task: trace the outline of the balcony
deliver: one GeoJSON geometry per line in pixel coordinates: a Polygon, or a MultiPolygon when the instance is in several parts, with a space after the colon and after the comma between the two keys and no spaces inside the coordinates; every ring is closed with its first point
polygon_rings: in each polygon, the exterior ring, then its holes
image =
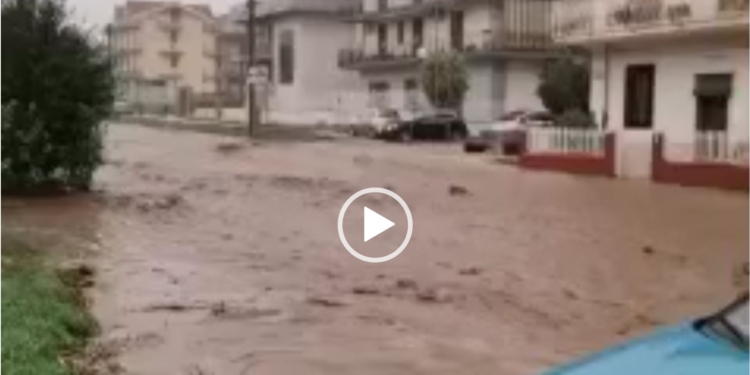
{"type": "MultiPolygon", "coordinates": [[[[467,58],[503,58],[508,57],[541,58],[548,57],[555,49],[551,36],[544,28],[526,30],[522,30],[499,27],[493,30],[489,29],[467,35],[452,48],[448,44],[432,45],[427,47],[427,54],[432,51],[453,49],[467,58]]],[[[418,64],[420,60],[419,54],[420,44],[410,45],[386,46],[377,49],[371,48],[352,48],[341,50],[339,54],[339,67],[358,70],[369,69],[409,67],[418,64]]]]}
{"type": "Polygon", "coordinates": [[[503,27],[498,27],[495,29],[489,29],[466,35],[463,45],[462,51],[467,57],[482,56],[510,56],[522,54],[532,58],[535,54],[544,57],[555,48],[550,33],[544,28],[522,30],[503,27]]]}
{"type": "Polygon", "coordinates": [[[361,10],[355,13],[351,18],[352,21],[359,22],[378,22],[398,20],[429,15],[449,10],[455,8],[460,2],[460,0],[427,0],[419,2],[415,2],[411,4],[384,8],[379,8],[375,10],[361,10]]]}
{"type": "Polygon", "coordinates": [[[572,44],[613,41],[643,37],[666,36],[678,33],[693,35],[700,33],[712,33],[724,31],[742,31],[747,34],[748,22],[748,7],[750,0],[557,0],[553,9],[553,36],[556,42],[572,44]]]}
{"type": "Polygon", "coordinates": [[[420,60],[417,53],[419,48],[417,45],[412,46],[404,45],[390,47],[389,49],[384,47],[374,51],[361,48],[350,48],[339,51],[338,63],[341,68],[358,70],[375,69],[400,68],[418,65],[420,60]]]}

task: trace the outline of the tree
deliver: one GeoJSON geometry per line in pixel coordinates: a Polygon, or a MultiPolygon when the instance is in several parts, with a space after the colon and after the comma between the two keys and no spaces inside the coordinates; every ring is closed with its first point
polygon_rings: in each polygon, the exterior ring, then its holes
{"type": "Polygon", "coordinates": [[[559,116],[566,112],[574,110],[580,111],[585,114],[589,114],[589,97],[590,77],[589,70],[587,66],[576,61],[569,55],[560,58],[548,61],[540,76],[540,84],[538,88],[537,93],[545,107],[554,115],[559,116]]]}
{"type": "Polygon", "coordinates": [[[422,65],[421,80],[423,90],[431,104],[437,108],[445,108],[458,109],[463,101],[465,95],[468,89],[467,75],[464,63],[460,56],[453,52],[435,52],[427,57],[422,65]]]}
{"type": "Polygon", "coordinates": [[[32,189],[85,189],[89,187],[96,167],[101,163],[103,121],[111,112],[114,99],[114,84],[109,59],[104,48],[98,45],[89,34],[71,22],[63,0],[2,0],[2,7],[2,186],[3,192],[32,189]]]}

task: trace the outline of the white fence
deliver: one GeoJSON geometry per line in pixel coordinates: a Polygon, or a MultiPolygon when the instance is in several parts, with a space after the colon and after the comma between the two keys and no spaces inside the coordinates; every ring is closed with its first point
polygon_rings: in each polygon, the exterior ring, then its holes
{"type": "Polygon", "coordinates": [[[582,153],[598,155],[604,155],[605,151],[605,137],[606,133],[600,130],[592,129],[547,128],[532,128],[527,131],[527,152],[534,153],[582,153]]]}
{"type": "Polygon", "coordinates": [[[730,139],[726,131],[704,131],[696,133],[693,148],[695,161],[718,162],[748,165],[748,140],[739,141],[730,139]]]}

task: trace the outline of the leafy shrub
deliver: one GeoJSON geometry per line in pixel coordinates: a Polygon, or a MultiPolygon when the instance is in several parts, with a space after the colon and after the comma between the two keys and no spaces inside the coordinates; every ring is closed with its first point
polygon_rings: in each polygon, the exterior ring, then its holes
{"type": "Polygon", "coordinates": [[[552,113],[556,115],[561,115],[568,110],[575,109],[585,112],[589,112],[589,70],[587,66],[576,61],[570,56],[562,56],[564,57],[549,61],[542,72],[537,93],[545,107],[552,113]]]}
{"type": "Polygon", "coordinates": [[[437,108],[445,108],[458,109],[463,101],[463,99],[469,87],[467,75],[464,63],[460,56],[453,52],[446,52],[441,51],[430,54],[425,60],[422,66],[421,77],[422,88],[425,94],[432,105],[437,108]]]}
{"type": "Polygon", "coordinates": [[[3,0],[2,5],[2,181],[3,192],[33,189],[85,189],[89,187],[95,169],[101,162],[102,136],[102,122],[112,111],[114,82],[111,71],[111,65],[105,51],[97,45],[87,33],[69,21],[69,15],[62,0],[3,0]]]}

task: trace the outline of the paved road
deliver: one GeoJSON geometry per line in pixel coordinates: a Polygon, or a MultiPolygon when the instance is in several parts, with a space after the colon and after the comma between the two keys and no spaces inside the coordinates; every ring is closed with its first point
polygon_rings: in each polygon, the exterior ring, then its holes
{"type": "MultiPolygon", "coordinates": [[[[89,244],[91,259],[98,269],[93,308],[103,327],[102,343],[131,374],[533,374],[587,352],[624,340],[659,325],[707,312],[732,299],[745,284],[741,265],[747,261],[748,226],[747,197],[741,194],[523,171],[473,155],[462,155],[458,146],[436,145],[405,146],[357,140],[314,142],[246,142],[214,135],[166,131],[130,126],[111,126],[107,142],[107,164],[97,176],[97,194],[92,198],[76,198],[65,201],[3,202],[6,226],[15,230],[40,228],[69,237],[65,244],[89,244]],[[335,224],[340,207],[352,193],[371,186],[390,187],[406,200],[414,214],[415,232],[410,245],[398,259],[382,265],[364,264],[347,253],[339,242],[335,224]],[[452,185],[465,188],[468,194],[449,195],[452,185]]],[[[373,200],[367,203],[381,212],[390,210],[386,202],[373,200]]]]}

